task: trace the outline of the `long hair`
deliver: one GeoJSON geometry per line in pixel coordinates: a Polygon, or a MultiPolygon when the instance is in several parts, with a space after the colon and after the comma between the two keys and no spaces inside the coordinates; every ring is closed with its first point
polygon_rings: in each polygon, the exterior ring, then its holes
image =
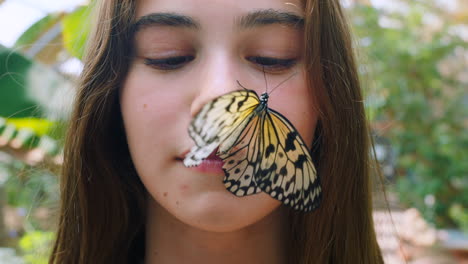
{"type": "MultiPolygon", "coordinates": [[[[119,102],[119,90],[129,66],[131,47],[131,25],[134,19],[135,0],[107,0],[98,2],[96,27],[90,37],[73,113],[71,118],[64,151],[64,164],[61,179],[61,203],[57,236],[50,260],[50,264],[125,263],[133,263],[144,256],[144,242],[146,199],[146,191],[139,179],[131,160],[124,132],[119,102]]],[[[304,30],[306,67],[308,74],[308,83],[315,97],[312,105],[316,105],[319,115],[312,152],[322,184],[323,198],[321,206],[315,212],[307,214],[291,211],[288,223],[290,227],[289,256],[291,263],[383,263],[373,227],[369,163],[370,139],[348,26],[338,0],[304,0],[305,18],[304,30]]]]}

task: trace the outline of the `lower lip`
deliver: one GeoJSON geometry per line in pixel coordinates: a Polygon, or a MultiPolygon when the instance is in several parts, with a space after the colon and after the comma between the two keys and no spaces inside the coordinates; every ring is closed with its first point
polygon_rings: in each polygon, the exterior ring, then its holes
{"type": "Polygon", "coordinates": [[[224,162],[220,159],[205,159],[200,165],[193,167],[188,168],[191,169],[195,170],[199,172],[213,174],[224,174],[224,172],[222,168],[224,164],[224,162]]]}

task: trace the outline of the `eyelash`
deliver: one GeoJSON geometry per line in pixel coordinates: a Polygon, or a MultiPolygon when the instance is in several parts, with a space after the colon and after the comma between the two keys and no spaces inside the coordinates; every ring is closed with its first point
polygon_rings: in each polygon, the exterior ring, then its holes
{"type": "Polygon", "coordinates": [[[262,67],[262,70],[266,70],[272,72],[278,72],[284,70],[290,69],[291,68],[296,64],[297,60],[298,59],[292,58],[288,59],[284,59],[269,57],[254,56],[246,57],[247,61],[248,61],[254,64],[262,67]]]}
{"type": "Polygon", "coordinates": [[[161,70],[166,70],[166,71],[178,69],[179,68],[193,60],[196,57],[192,56],[175,56],[177,57],[172,57],[160,59],[152,59],[146,58],[145,60],[145,64],[154,68],[161,70]]]}
{"type": "MultiPolygon", "coordinates": [[[[276,72],[284,70],[291,68],[295,65],[297,61],[295,58],[289,59],[282,59],[269,57],[255,56],[250,56],[245,59],[254,64],[262,67],[262,69],[272,72],[276,72]]],[[[193,56],[175,56],[177,57],[172,57],[160,59],[154,59],[146,58],[144,62],[146,66],[147,65],[159,70],[163,70],[167,71],[171,70],[175,70],[182,67],[186,64],[190,62],[196,58],[193,56]]]]}

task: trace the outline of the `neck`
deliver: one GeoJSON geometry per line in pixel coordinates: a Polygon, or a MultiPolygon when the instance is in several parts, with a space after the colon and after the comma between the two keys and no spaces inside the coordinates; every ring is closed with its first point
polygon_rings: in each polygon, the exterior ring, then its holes
{"type": "Polygon", "coordinates": [[[277,264],[286,263],[287,236],[285,230],[286,213],[280,208],[258,222],[238,230],[227,232],[213,232],[197,229],[178,220],[154,202],[150,202],[146,230],[146,249],[145,264],[166,264],[185,263],[202,264],[221,263],[225,264],[238,263],[262,263],[277,264]]]}

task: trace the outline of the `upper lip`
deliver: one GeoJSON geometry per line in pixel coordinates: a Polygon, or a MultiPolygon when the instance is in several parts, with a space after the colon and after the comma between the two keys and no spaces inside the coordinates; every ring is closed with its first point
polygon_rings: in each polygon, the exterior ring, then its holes
{"type": "Polygon", "coordinates": [[[218,148],[217,148],[205,159],[208,160],[223,160],[217,155],[218,149],[218,148]]]}

